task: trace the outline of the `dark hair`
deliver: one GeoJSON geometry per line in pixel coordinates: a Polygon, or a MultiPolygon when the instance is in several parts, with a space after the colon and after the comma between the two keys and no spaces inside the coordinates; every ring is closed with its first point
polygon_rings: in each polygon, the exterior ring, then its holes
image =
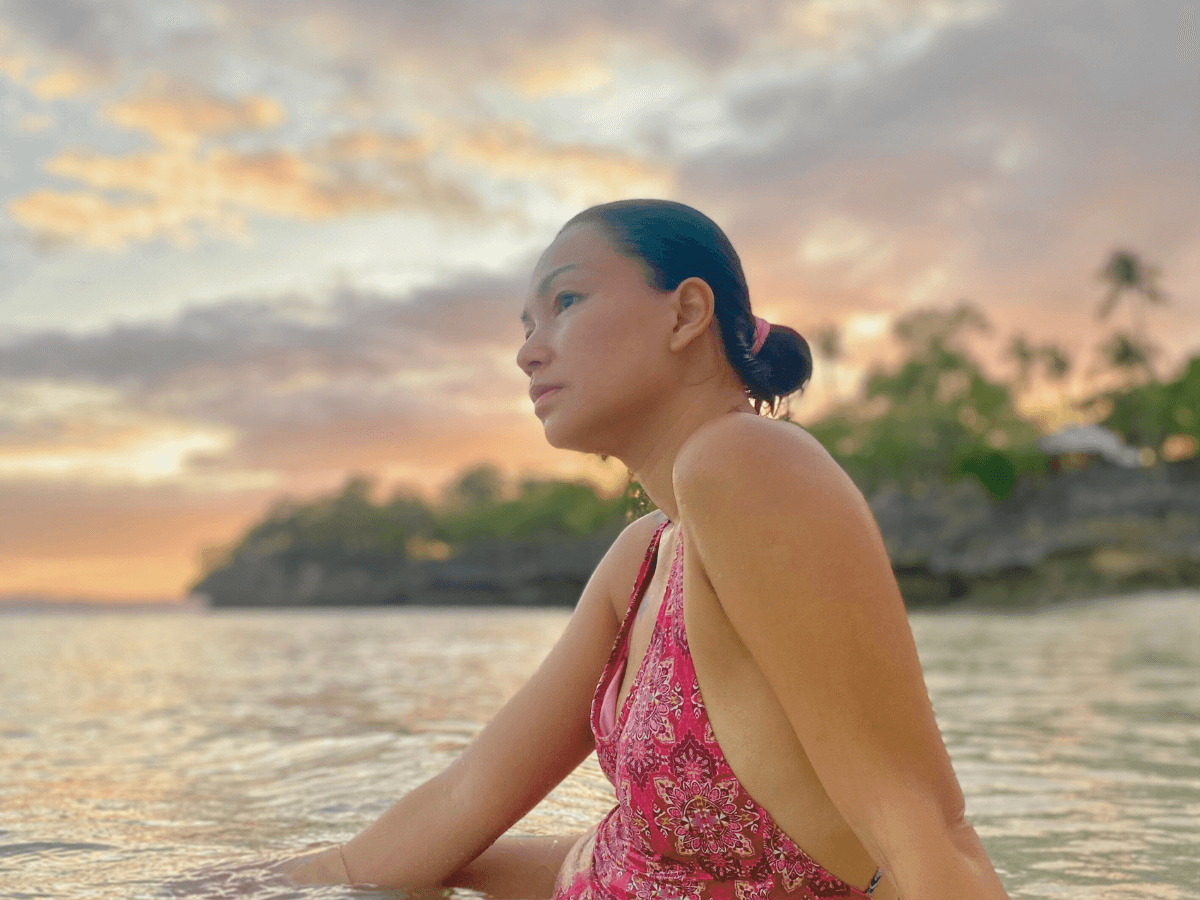
{"type": "Polygon", "coordinates": [[[759,412],[764,405],[774,414],[781,398],[804,388],[813,371],[812,353],[805,339],[790,327],[772,323],[768,336],[757,354],[750,354],[756,330],[747,285],[739,257],[724,232],[712,220],[692,207],[671,200],[631,199],[594,206],[575,215],[559,232],[579,223],[598,226],[619,253],[643,262],[648,284],[661,291],[672,291],[688,277],[699,277],[711,287],[715,300],[715,313],[727,358],[745,385],[759,412]]]}

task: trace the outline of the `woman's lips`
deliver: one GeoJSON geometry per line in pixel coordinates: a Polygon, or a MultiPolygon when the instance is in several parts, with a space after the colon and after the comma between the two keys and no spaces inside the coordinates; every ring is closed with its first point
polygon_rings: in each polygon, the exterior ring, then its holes
{"type": "Polygon", "coordinates": [[[534,402],[535,408],[546,398],[557,393],[561,388],[557,386],[550,386],[541,389],[534,395],[534,402]]]}

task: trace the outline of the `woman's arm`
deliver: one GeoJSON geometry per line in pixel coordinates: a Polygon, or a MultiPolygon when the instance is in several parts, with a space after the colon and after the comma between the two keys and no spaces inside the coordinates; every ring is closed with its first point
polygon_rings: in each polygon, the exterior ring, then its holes
{"type": "Polygon", "coordinates": [[[547,900],[552,897],[558,874],[568,853],[582,835],[531,836],[506,834],[501,837],[472,862],[443,882],[445,887],[463,887],[484,893],[494,900],[547,900]]]}
{"type": "MultiPolygon", "coordinates": [[[[404,796],[352,840],[303,862],[290,875],[302,884],[347,881],[390,887],[436,886],[460,873],[572,771],[594,748],[588,715],[597,684],[619,627],[615,597],[630,590],[656,524],[654,516],[646,516],[625,528],[593,573],[562,636],[534,675],[509,700],[457,760],[444,771],[404,796]]],[[[509,871],[516,844],[492,856],[509,871]]],[[[529,862],[535,866],[545,857],[537,847],[529,862]]],[[[476,876],[486,873],[486,863],[472,870],[476,876]]]]}
{"type": "Polygon", "coordinates": [[[674,485],[684,527],[726,615],[774,690],[828,796],[877,864],[891,877],[901,897],[928,900],[1004,900],[1006,894],[974,830],[964,817],[964,799],[934,718],[904,606],[878,527],[860,491],[818,442],[800,428],[781,428],[776,422],[737,415],[712,423],[694,434],[675,460],[674,485]]]}

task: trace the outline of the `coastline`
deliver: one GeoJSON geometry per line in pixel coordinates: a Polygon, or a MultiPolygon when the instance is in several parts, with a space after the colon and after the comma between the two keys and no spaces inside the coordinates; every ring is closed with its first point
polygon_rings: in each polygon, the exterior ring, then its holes
{"type": "MultiPolygon", "coordinates": [[[[940,607],[1023,608],[1157,589],[1190,588],[1200,583],[1200,458],[1132,470],[1098,462],[1079,471],[1052,473],[1022,480],[1007,499],[995,499],[974,479],[925,486],[919,494],[886,487],[868,498],[885,543],[906,605],[911,609],[940,607]]],[[[268,607],[409,605],[430,606],[572,606],[617,532],[574,537],[490,540],[464,544],[445,559],[412,561],[381,558],[334,564],[278,553],[237,551],[195,586],[215,607],[268,607]]]]}

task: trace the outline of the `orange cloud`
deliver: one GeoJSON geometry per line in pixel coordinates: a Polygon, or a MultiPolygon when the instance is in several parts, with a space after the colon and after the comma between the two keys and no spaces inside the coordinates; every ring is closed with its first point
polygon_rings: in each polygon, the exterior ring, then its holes
{"type": "Polygon", "coordinates": [[[395,164],[418,161],[428,156],[431,148],[429,142],[423,138],[394,135],[374,131],[360,130],[335,136],[325,146],[323,156],[332,161],[366,160],[380,160],[395,164]]]}
{"type": "Polygon", "coordinates": [[[459,159],[496,175],[536,179],[553,187],[560,195],[584,202],[591,202],[625,196],[668,194],[672,178],[671,170],[665,165],[653,163],[619,150],[579,143],[569,144],[553,144],[540,137],[529,124],[522,122],[495,122],[449,140],[450,152],[459,159]]]}
{"type": "Polygon", "coordinates": [[[17,85],[27,88],[40,100],[47,103],[57,100],[76,98],[106,81],[98,72],[76,64],[60,65],[47,56],[36,56],[24,50],[15,47],[9,33],[0,22],[0,76],[4,76],[17,85]]]}
{"type": "Polygon", "coordinates": [[[0,53],[0,73],[15,83],[22,84],[30,62],[29,57],[23,54],[11,53],[0,53]]]}
{"type": "Polygon", "coordinates": [[[536,53],[520,54],[514,61],[506,75],[520,93],[529,98],[541,98],[558,95],[589,93],[611,86],[614,74],[603,59],[609,43],[601,34],[586,33],[545,45],[536,53]]]}
{"type": "Polygon", "coordinates": [[[120,127],[147,132],[163,144],[175,146],[190,146],[204,136],[223,134],[238,131],[259,131],[269,129],[283,122],[286,117],[283,107],[272,98],[252,96],[231,100],[215,96],[190,85],[170,85],[159,79],[137,95],[107,106],[103,112],[104,118],[120,127]]]}
{"type": "Polygon", "coordinates": [[[31,114],[22,117],[17,124],[18,130],[25,133],[32,133],[44,131],[53,125],[54,121],[48,114],[31,114]]]}
{"type": "Polygon", "coordinates": [[[776,37],[792,37],[801,41],[806,48],[818,48],[835,52],[858,51],[863,43],[906,30],[943,27],[956,22],[980,18],[995,12],[995,5],[987,0],[869,0],[798,0],[784,6],[781,12],[781,32],[776,37]]]}
{"type": "MultiPolygon", "coordinates": [[[[156,140],[157,148],[115,157],[78,148],[64,150],[43,165],[47,173],[85,185],[89,190],[39,189],[8,201],[7,210],[16,221],[45,239],[118,249],[130,242],[166,237],[185,247],[194,241],[196,228],[233,236],[247,233],[249,215],[262,214],[307,221],[407,206],[429,207],[453,215],[476,215],[480,205],[466,188],[432,174],[429,167],[430,145],[419,138],[368,130],[347,132],[303,148],[241,151],[203,142],[238,132],[265,132],[285,120],[286,112],[277,100],[264,96],[220,97],[196,86],[156,77],[134,95],[103,107],[102,117],[121,128],[145,132],[156,140]]],[[[15,57],[4,57],[0,63],[17,72],[25,63],[15,57]]]]}
{"type": "Polygon", "coordinates": [[[194,459],[226,453],[235,439],[230,427],[157,413],[122,395],[122,391],[81,382],[42,380],[0,380],[0,420],[10,426],[0,431],[0,483],[148,484],[174,482],[200,489],[235,489],[270,486],[274,480],[269,472],[195,472],[192,465],[194,459]]]}
{"type": "Polygon", "coordinates": [[[219,148],[202,152],[184,142],[122,157],[105,156],[84,150],[67,150],[45,163],[49,173],[77,181],[94,190],[72,192],[43,189],[9,201],[8,212],[19,223],[44,237],[117,249],[130,242],[165,236],[184,246],[194,240],[194,227],[206,227],[217,233],[237,235],[247,231],[247,215],[264,214],[309,221],[408,205],[439,208],[457,214],[475,210],[474,200],[464,189],[432,176],[407,141],[378,137],[374,149],[367,138],[358,136],[343,144],[322,145],[303,153],[285,150],[241,153],[219,148]],[[389,179],[372,179],[354,169],[353,162],[380,158],[389,163],[389,179]]]}
{"type": "Polygon", "coordinates": [[[96,80],[80,69],[64,68],[49,73],[34,80],[31,86],[33,93],[44,102],[77,97],[96,84],[96,80]]]}

